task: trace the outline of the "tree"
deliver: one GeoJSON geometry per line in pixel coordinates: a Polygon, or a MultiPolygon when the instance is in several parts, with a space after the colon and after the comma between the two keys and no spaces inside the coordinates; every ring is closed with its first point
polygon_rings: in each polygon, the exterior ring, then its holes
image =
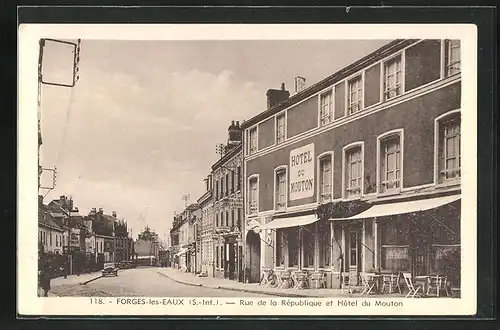
{"type": "Polygon", "coordinates": [[[149,226],[146,226],[142,232],[138,234],[138,239],[141,240],[151,240],[156,241],[158,238],[158,234],[155,233],[155,231],[150,229],[149,226]]]}

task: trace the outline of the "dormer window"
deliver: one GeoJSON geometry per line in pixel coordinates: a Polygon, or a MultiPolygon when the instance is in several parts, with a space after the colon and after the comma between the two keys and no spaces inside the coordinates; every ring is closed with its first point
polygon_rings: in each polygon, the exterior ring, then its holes
{"type": "Polygon", "coordinates": [[[282,114],[277,116],[276,119],[276,143],[278,144],[284,142],[286,137],[286,120],[285,113],[282,114]]]}
{"type": "Polygon", "coordinates": [[[333,101],[332,92],[331,90],[320,95],[320,126],[323,126],[328,124],[333,121],[333,101]]]}
{"type": "Polygon", "coordinates": [[[384,63],[384,98],[387,100],[402,94],[402,62],[401,55],[398,55],[384,63]]]}
{"type": "Polygon", "coordinates": [[[361,110],[363,105],[362,104],[363,93],[362,88],[362,75],[358,75],[348,81],[348,114],[351,115],[361,110]]]}
{"type": "Polygon", "coordinates": [[[257,153],[257,127],[255,127],[249,130],[248,154],[250,155],[255,153],[256,151],[257,153]]]}

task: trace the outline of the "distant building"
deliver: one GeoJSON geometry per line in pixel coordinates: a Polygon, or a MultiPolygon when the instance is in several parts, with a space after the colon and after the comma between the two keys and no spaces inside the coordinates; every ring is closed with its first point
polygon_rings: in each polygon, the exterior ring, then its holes
{"type": "Polygon", "coordinates": [[[232,121],[228,129],[228,140],[220,159],[216,163],[212,165],[212,171],[211,175],[214,184],[213,203],[212,212],[213,210],[214,227],[212,235],[214,247],[213,250],[213,259],[215,267],[213,276],[227,279],[243,281],[243,262],[242,225],[243,217],[242,150],[242,131],[239,122],[232,121]]]}
{"type": "Polygon", "coordinates": [[[210,174],[205,180],[205,192],[197,201],[201,210],[200,233],[199,243],[201,264],[201,272],[208,275],[209,277],[213,277],[215,272],[213,256],[213,252],[214,248],[213,239],[214,226],[213,221],[213,198],[212,194],[213,192],[212,177],[210,174]]]}
{"type": "Polygon", "coordinates": [[[38,229],[39,233],[38,240],[42,247],[45,253],[63,254],[63,249],[65,228],[55,220],[50,211],[43,203],[43,199],[39,197],[38,216],[38,229]]]}

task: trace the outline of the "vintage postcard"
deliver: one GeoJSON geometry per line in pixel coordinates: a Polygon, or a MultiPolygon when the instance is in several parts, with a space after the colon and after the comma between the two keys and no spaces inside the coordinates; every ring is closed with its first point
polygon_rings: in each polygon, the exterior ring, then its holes
{"type": "Polygon", "coordinates": [[[19,30],[18,312],[23,315],[473,315],[476,311],[476,97],[477,33],[475,25],[242,25],[24,25],[19,30]]]}

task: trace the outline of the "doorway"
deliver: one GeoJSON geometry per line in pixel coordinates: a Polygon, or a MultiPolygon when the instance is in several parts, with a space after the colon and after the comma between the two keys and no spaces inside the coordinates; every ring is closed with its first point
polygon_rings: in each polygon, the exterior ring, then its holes
{"type": "Polygon", "coordinates": [[[347,246],[346,250],[347,254],[347,263],[346,267],[349,272],[359,274],[362,269],[362,257],[361,234],[361,230],[358,228],[352,228],[348,230],[347,240],[346,244],[347,246]]]}
{"type": "Polygon", "coordinates": [[[247,256],[246,267],[247,267],[246,271],[247,275],[246,276],[249,283],[256,283],[260,282],[260,263],[261,245],[260,236],[251,230],[247,234],[246,240],[247,250],[248,251],[247,256]]]}

